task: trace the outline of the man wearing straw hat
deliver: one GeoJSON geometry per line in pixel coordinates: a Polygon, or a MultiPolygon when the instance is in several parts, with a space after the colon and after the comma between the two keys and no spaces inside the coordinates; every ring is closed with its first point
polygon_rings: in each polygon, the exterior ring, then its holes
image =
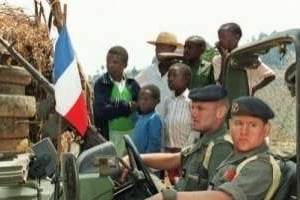
{"type": "MultiPolygon", "coordinates": [[[[149,84],[153,84],[160,88],[161,96],[164,97],[171,95],[171,92],[168,86],[167,79],[167,73],[170,66],[168,65],[164,65],[161,63],[163,59],[163,56],[160,56],[160,53],[165,52],[174,52],[176,48],[184,46],[182,44],[177,41],[177,37],[173,34],[168,32],[162,32],[157,36],[156,40],[148,41],[146,42],[148,43],[155,46],[155,56],[152,62],[153,63],[137,75],[135,79],[139,84],[142,88],[145,85],[149,84]]],[[[162,110],[162,105],[163,104],[159,103],[156,108],[157,112],[160,114],[162,110]]]]}

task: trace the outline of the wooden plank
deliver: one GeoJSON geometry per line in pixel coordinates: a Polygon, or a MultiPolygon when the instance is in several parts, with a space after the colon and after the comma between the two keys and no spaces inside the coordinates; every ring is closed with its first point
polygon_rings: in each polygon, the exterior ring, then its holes
{"type": "Polygon", "coordinates": [[[35,115],[36,111],[36,103],[35,98],[31,96],[17,95],[8,95],[0,94],[0,117],[32,117],[35,115]]]}
{"type": "Polygon", "coordinates": [[[25,95],[25,87],[20,85],[13,84],[7,83],[0,83],[0,94],[14,94],[25,95]]]}
{"type": "Polygon", "coordinates": [[[17,153],[21,153],[30,152],[29,143],[28,139],[11,139],[3,140],[5,139],[1,140],[0,141],[0,152],[6,152],[17,153]]]}
{"type": "Polygon", "coordinates": [[[23,122],[26,122],[26,119],[18,118],[0,118],[0,139],[23,139],[28,137],[29,135],[29,124],[23,122]],[[21,122],[23,123],[20,123],[21,122]]]}
{"type": "Polygon", "coordinates": [[[0,65],[0,82],[3,83],[11,83],[25,86],[30,84],[31,82],[31,76],[29,72],[23,67],[16,66],[12,66],[0,65]]]}

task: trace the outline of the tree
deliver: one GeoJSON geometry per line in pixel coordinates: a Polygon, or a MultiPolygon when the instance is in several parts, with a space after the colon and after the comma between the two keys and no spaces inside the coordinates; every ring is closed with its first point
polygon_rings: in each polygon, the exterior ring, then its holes
{"type": "Polygon", "coordinates": [[[202,55],[202,58],[203,60],[211,62],[213,57],[218,54],[218,52],[216,48],[211,48],[207,49],[202,55]]]}

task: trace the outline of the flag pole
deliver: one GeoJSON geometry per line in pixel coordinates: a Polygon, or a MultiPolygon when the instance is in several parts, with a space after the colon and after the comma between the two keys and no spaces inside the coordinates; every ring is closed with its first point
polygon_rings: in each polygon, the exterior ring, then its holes
{"type": "MultiPolygon", "coordinates": [[[[57,138],[57,153],[56,166],[55,185],[55,193],[54,200],[59,200],[60,192],[60,175],[61,164],[60,162],[62,150],[61,143],[62,122],[62,120],[63,120],[61,115],[57,113],[58,115],[58,120],[57,133],[58,131],[57,138]]],[[[59,0],[50,0],[51,4],[51,9],[54,15],[54,23],[57,28],[59,34],[63,25],[66,25],[66,10],[67,8],[65,3],[64,8],[65,13],[62,13],[62,12],[59,0]]]]}
{"type": "Polygon", "coordinates": [[[55,187],[54,188],[54,200],[59,200],[60,192],[60,171],[61,167],[60,163],[61,153],[61,134],[60,136],[62,129],[62,118],[59,114],[58,117],[58,123],[57,130],[58,134],[57,139],[57,151],[56,168],[54,180],[55,187]]]}

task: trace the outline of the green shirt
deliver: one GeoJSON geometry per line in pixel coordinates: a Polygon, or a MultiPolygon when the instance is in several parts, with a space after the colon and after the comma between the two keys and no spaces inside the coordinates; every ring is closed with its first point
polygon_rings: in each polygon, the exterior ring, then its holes
{"type": "MultiPolygon", "coordinates": [[[[113,119],[109,121],[109,128],[110,130],[125,131],[131,130],[134,126],[134,124],[130,116],[128,117],[121,117],[113,119]]],[[[116,100],[122,101],[120,100],[128,102],[132,100],[132,96],[126,85],[122,92],[121,93],[117,86],[115,83],[112,90],[111,99],[110,97],[111,101],[118,101],[116,100]]]]}
{"type": "Polygon", "coordinates": [[[182,164],[183,176],[175,185],[175,189],[179,191],[187,191],[206,190],[211,179],[215,175],[217,166],[232,152],[233,147],[231,142],[225,138],[229,136],[226,133],[228,128],[224,125],[214,133],[208,134],[204,134],[195,144],[190,146],[186,148],[181,151],[181,160],[182,164]],[[210,144],[214,145],[209,148],[210,144]],[[205,160],[209,161],[205,164],[205,160]],[[208,153],[208,148],[209,150],[210,153],[208,153]]]}
{"type": "Polygon", "coordinates": [[[267,194],[268,190],[272,183],[272,166],[269,161],[268,146],[265,144],[260,147],[256,149],[246,153],[236,153],[231,155],[218,167],[218,171],[212,181],[214,186],[218,190],[224,191],[232,196],[234,200],[263,200],[267,194]],[[247,163],[245,165],[241,170],[237,176],[236,174],[236,170],[239,164],[248,158],[255,156],[257,154],[258,158],[247,163]]]}
{"type": "Polygon", "coordinates": [[[246,70],[238,68],[230,67],[227,70],[226,78],[225,79],[224,84],[228,92],[228,97],[230,101],[231,101],[236,98],[243,96],[248,96],[250,95],[249,90],[248,78],[246,70]]]}
{"type": "Polygon", "coordinates": [[[212,64],[206,61],[200,60],[195,64],[191,65],[190,65],[192,73],[191,81],[190,84],[189,89],[195,88],[198,87],[203,87],[210,84],[214,84],[215,82],[214,77],[213,68],[212,64]]]}

